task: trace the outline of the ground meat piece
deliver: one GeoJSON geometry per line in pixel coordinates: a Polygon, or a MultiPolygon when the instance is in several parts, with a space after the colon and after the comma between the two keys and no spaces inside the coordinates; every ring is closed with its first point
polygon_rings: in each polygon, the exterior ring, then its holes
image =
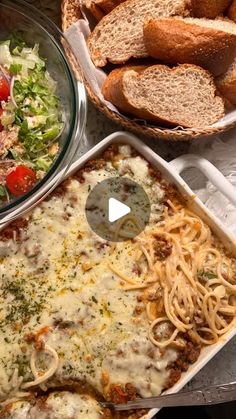
{"type": "Polygon", "coordinates": [[[43,411],[44,412],[48,412],[48,413],[52,411],[52,407],[51,407],[46,404],[47,396],[45,395],[46,396],[42,396],[36,399],[38,409],[43,411]]]}
{"type": "Polygon", "coordinates": [[[136,410],[138,411],[132,410],[124,412],[120,412],[119,418],[122,419],[136,419],[143,418],[148,412],[149,411],[143,409],[141,410],[136,410]]]}
{"type": "Polygon", "coordinates": [[[192,364],[196,362],[200,354],[201,348],[201,346],[199,345],[197,345],[191,342],[188,342],[184,349],[184,353],[187,360],[190,364],[192,364]]]}
{"type": "Polygon", "coordinates": [[[188,370],[190,364],[192,364],[197,361],[198,358],[200,354],[201,348],[202,347],[191,342],[186,342],[186,344],[179,354],[178,358],[175,362],[175,366],[182,371],[187,371],[187,368],[188,370]]]}
{"type": "Polygon", "coordinates": [[[194,316],[194,320],[196,324],[196,325],[200,326],[204,326],[204,320],[200,317],[196,315],[194,316]]]}
{"type": "Polygon", "coordinates": [[[105,165],[105,160],[102,158],[98,159],[96,159],[88,161],[85,166],[84,168],[84,172],[89,172],[94,170],[98,170],[102,169],[105,165]]]}
{"type": "Polygon", "coordinates": [[[35,333],[30,332],[30,333],[25,334],[24,339],[27,343],[31,343],[35,341],[35,333]]]}
{"type": "Polygon", "coordinates": [[[127,396],[123,388],[119,385],[111,385],[109,393],[109,400],[117,404],[122,403],[126,403],[127,401],[127,396]]]}
{"type": "Polygon", "coordinates": [[[110,146],[105,150],[105,151],[103,155],[104,160],[107,161],[112,161],[115,156],[117,155],[119,150],[118,145],[114,144],[110,146]]]}
{"type": "Polygon", "coordinates": [[[170,373],[168,381],[165,388],[169,388],[173,386],[180,378],[183,371],[187,371],[190,365],[196,362],[200,354],[201,349],[201,345],[194,343],[189,340],[189,336],[187,334],[183,336],[186,341],[186,343],[183,349],[179,352],[177,360],[170,366],[170,373]]]}
{"type": "Polygon", "coordinates": [[[177,368],[171,368],[169,371],[169,376],[168,381],[166,385],[166,389],[173,387],[179,380],[181,376],[181,370],[177,368]]]}
{"type": "Polygon", "coordinates": [[[137,393],[136,389],[131,383],[127,383],[125,386],[125,391],[127,395],[128,399],[129,400],[135,400],[137,397],[137,393]]]}
{"type": "Polygon", "coordinates": [[[88,173],[94,170],[98,170],[102,169],[105,165],[105,160],[103,159],[95,159],[87,162],[83,168],[78,170],[73,176],[76,179],[82,184],[85,182],[84,174],[87,173],[88,173]]]}
{"type": "Polygon", "coordinates": [[[155,256],[157,260],[162,261],[164,260],[171,255],[172,251],[172,245],[168,240],[161,236],[155,236],[154,248],[155,256]]]}
{"type": "Polygon", "coordinates": [[[112,419],[112,412],[108,409],[104,409],[102,417],[102,419],[112,419]]]}
{"type": "Polygon", "coordinates": [[[141,275],[142,271],[142,270],[139,264],[135,262],[132,269],[132,272],[139,276],[141,275]]]}
{"type": "Polygon", "coordinates": [[[7,241],[13,239],[17,241],[21,241],[22,239],[22,231],[26,229],[30,221],[24,218],[21,218],[12,222],[0,232],[0,241],[7,241]]]}
{"type": "Polygon", "coordinates": [[[47,196],[46,201],[50,200],[52,196],[59,197],[64,196],[66,193],[71,180],[72,179],[68,178],[59,185],[56,188],[52,193],[47,196]]]}
{"type": "Polygon", "coordinates": [[[148,172],[149,176],[153,178],[157,181],[160,181],[162,178],[162,176],[160,172],[156,169],[155,169],[149,164],[148,168],[148,172]]]}
{"type": "Polygon", "coordinates": [[[76,172],[74,176],[75,180],[76,178],[80,184],[83,184],[85,181],[84,175],[83,177],[84,171],[82,170],[80,170],[76,172]]]}
{"type": "Polygon", "coordinates": [[[137,305],[134,310],[134,315],[139,315],[143,313],[145,309],[145,306],[143,305],[137,305]]]}
{"type": "Polygon", "coordinates": [[[189,364],[186,360],[184,353],[183,356],[181,353],[175,363],[175,364],[180,370],[184,372],[188,370],[189,364]]]}
{"type": "Polygon", "coordinates": [[[150,288],[148,289],[144,292],[145,296],[148,301],[156,301],[161,299],[162,298],[162,294],[160,290],[161,289],[150,288]]]}
{"type": "MultiPolygon", "coordinates": [[[[113,401],[112,402],[117,404],[122,403],[127,403],[128,401],[135,400],[138,396],[136,388],[130,383],[127,383],[124,388],[122,386],[118,385],[112,385],[108,396],[109,401],[113,401]]],[[[130,410],[132,411],[124,412],[120,412],[119,418],[123,418],[136,419],[143,417],[147,412],[146,410],[140,410],[136,411],[134,410],[130,410]]],[[[103,413],[103,419],[110,419],[114,417],[112,413],[109,409],[105,409],[103,413]]]]}
{"type": "Polygon", "coordinates": [[[146,413],[147,415],[148,411],[143,409],[141,410],[139,410],[133,413],[129,414],[128,418],[131,419],[136,419],[143,418],[146,413]]]}
{"type": "Polygon", "coordinates": [[[169,200],[175,205],[179,208],[180,204],[184,205],[185,206],[186,205],[186,201],[183,196],[179,193],[175,185],[169,184],[164,179],[161,183],[163,189],[165,193],[164,200],[164,204],[165,204],[169,207],[168,203],[166,202],[169,200]]]}
{"type": "Polygon", "coordinates": [[[126,403],[128,401],[136,399],[137,395],[137,392],[135,388],[131,383],[127,383],[124,388],[120,385],[111,385],[108,397],[110,401],[117,404],[126,403]]]}

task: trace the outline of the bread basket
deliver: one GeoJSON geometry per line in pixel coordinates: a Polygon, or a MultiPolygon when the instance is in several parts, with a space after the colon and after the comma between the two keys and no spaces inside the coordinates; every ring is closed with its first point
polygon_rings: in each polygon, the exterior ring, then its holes
{"type": "MultiPolygon", "coordinates": [[[[227,131],[232,128],[236,127],[236,117],[219,126],[212,126],[198,129],[192,128],[184,129],[180,127],[171,129],[159,127],[157,127],[137,121],[124,116],[108,108],[93,91],[88,83],[84,81],[88,95],[92,103],[104,114],[113,121],[124,127],[125,129],[141,136],[142,135],[156,139],[168,141],[190,141],[202,137],[207,137],[219,134],[227,131]]],[[[62,0],[62,27],[63,31],[67,30],[71,24],[75,22],[82,17],[80,7],[80,2],[77,0],[62,0]]],[[[68,50],[68,58],[75,73],[76,77],[80,80],[82,77],[80,68],[78,63],[68,50]]]]}

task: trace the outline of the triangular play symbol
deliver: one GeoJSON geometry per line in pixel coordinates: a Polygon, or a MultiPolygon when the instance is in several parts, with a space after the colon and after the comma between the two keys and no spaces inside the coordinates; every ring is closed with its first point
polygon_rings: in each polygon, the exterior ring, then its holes
{"type": "Polygon", "coordinates": [[[110,198],[109,201],[108,212],[108,216],[109,222],[114,222],[118,220],[131,212],[131,211],[130,207],[124,204],[118,200],[114,198],[110,198]]]}

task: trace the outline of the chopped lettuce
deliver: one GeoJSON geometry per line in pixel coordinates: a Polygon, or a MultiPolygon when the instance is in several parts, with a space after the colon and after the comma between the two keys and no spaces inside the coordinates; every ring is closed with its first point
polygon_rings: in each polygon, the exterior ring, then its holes
{"type": "Polygon", "coordinates": [[[0,44],[0,65],[5,66],[11,73],[11,70],[15,71],[17,67],[17,74],[19,74],[19,66],[20,66],[22,74],[27,75],[30,69],[33,70],[37,64],[42,68],[45,66],[45,62],[39,57],[38,52],[39,46],[35,45],[33,49],[31,48],[15,48],[11,54],[10,47],[10,41],[6,41],[0,44]]]}
{"type": "Polygon", "coordinates": [[[14,124],[19,127],[19,140],[24,150],[24,152],[20,159],[30,162],[36,170],[40,170],[47,171],[52,163],[54,157],[48,155],[48,151],[51,144],[56,141],[62,129],[60,101],[55,93],[57,85],[47,70],[45,62],[39,55],[39,44],[31,48],[23,44],[13,49],[13,51],[10,50],[10,40],[0,44],[0,64],[7,68],[10,74],[15,77],[12,92],[13,95],[9,101],[3,105],[3,112],[1,116],[1,122],[4,127],[8,129],[14,124]]]}
{"type": "Polygon", "coordinates": [[[43,170],[41,171],[47,172],[52,164],[53,162],[53,157],[51,156],[41,156],[43,157],[39,157],[36,162],[36,169],[39,170],[43,170]]]}
{"type": "Polygon", "coordinates": [[[6,195],[6,190],[4,186],[2,185],[0,185],[0,198],[7,196],[6,195]]]}
{"type": "Polygon", "coordinates": [[[10,41],[7,41],[0,43],[0,65],[8,67],[12,64],[12,56],[10,50],[10,41]]]}
{"type": "Polygon", "coordinates": [[[18,64],[14,63],[16,64],[11,64],[9,70],[11,75],[16,76],[16,75],[21,73],[22,69],[22,64],[18,64]]]}

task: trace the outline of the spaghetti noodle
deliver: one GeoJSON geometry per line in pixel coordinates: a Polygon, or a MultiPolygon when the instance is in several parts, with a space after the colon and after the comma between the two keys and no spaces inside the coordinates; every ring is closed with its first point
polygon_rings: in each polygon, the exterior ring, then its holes
{"type": "Polygon", "coordinates": [[[48,345],[45,345],[42,350],[45,353],[50,354],[52,358],[51,365],[47,372],[41,375],[40,374],[37,370],[36,366],[36,362],[38,354],[38,351],[36,350],[33,351],[31,357],[30,364],[32,372],[34,376],[35,380],[32,381],[27,383],[22,384],[21,387],[23,389],[27,389],[32,387],[41,385],[54,375],[57,369],[59,364],[59,360],[57,352],[52,348],[48,345]]]}
{"type": "Polygon", "coordinates": [[[116,267],[109,263],[108,267],[123,281],[122,289],[126,291],[137,290],[144,290],[144,297],[155,283],[161,291],[160,301],[152,302],[146,301],[146,311],[148,319],[151,323],[149,333],[149,338],[154,345],[163,348],[173,344],[178,345],[178,335],[188,333],[192,339],[205,345],[210,345],[217,342],[219,338],[230,330],[235,323],[236,305],[230,301],[236,293],[236,285],[235,270],[232,266],[233,260],[227,256],[212,234],[209,228],[198,216],[179,204],[177,206],[168,199],[169,210],[164,211],[165,220],[136,238],[136,246],[137,262],[143,257],[146,261],[148,273],[143,281],[137,280],[124,274],[116,267]],[[168,243],[171,248],[171,254],[159,259],[155,248],[159,241],[168,243]],[[169,327],[169,339],[155,338],[159,325],[165,321],[169,327]],[[157,308],[163,300],[163,309],[161,313],[157,308]]]}
{"type": "Polygon", "coordinates": [[[231,301],[236,292],[236,279],[233,275],[235,271],[232,266],[233,260],[226,255],[216,241],[207,225],[197,216],[184,207],[176,211],[176,207],[169,202],[170,210],[166,215],[165,221],[160,223],[154,228],[144,234],[136,240],[147,261],[148,267],[151,272],[156,272],[156,282],[161,290],[161,298],[165,301],[162,316],[155,318],[154,313],[151,312],[150,303],[146,304],[147,315],[151,323],[149,336],[153,344],[161,348],[171,345],[180,333],[184,334],[191,331],[191,336],[205,345],[210,345],[218,341],[220,337],[230,330],[235,323],[236,306],[231,301]],[[155,254],[155,243],[162,238],[172,245],[172,253],[166,258],[159,261],[155,254]],[[158,330],[158,325],[166,320],[169,325],[170,334],[169,338],[165,340],[155,337],[158,330]]]}

